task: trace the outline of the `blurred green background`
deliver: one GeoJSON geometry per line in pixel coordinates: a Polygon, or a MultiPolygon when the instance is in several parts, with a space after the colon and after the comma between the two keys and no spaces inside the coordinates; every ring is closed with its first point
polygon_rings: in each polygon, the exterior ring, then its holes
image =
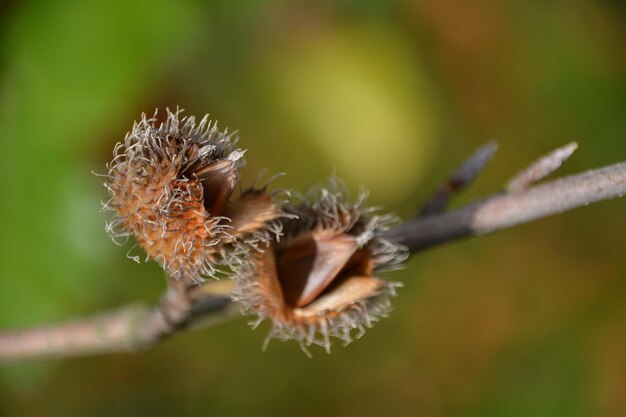
{"type": "MultiPolygon", "coordinates": [[[[240,130],[241,146],[248,149],[242,183],[249,185],[261,169],[289,174],[273,184],[302,190],[336,172],[355,190],[362,184],[371,190],[371,201],[407,216],[472,149],[492,138],[500,141],[500,153],[471,191],[454,202],[459,205],[498,189],[517,170],[546,151],[575,139],[581,147],[560,173],[572,173],[626,159],[626,7],[619,1],[338,1],[115,1],[42,0],[0,2],[0,157],[1,199],[0,327],[8,328],[57,321],[138,300],[155,301],[163,287],[163,276],[156,264],[135,264],[106,237],[100,203],[107,193],[91,171],[104,172],[112,149],[143,111],[179,106],[198,116],[208,112],[224,126],[240,130]]],[[[625,416],[626,407],[626,200],[605,202],[491,236],[431,250],[411,259],[407,269],[392,276],[405,282],[393,314],[355,343],[327,355],[320,350],[309,360],[294,343],[273,342],[265,353],[260,350],[267,326],[252,332],[243,318],[171,340],[146,353],[14,365],[0,369],[0,416],[245,416],[625,416]]]]}

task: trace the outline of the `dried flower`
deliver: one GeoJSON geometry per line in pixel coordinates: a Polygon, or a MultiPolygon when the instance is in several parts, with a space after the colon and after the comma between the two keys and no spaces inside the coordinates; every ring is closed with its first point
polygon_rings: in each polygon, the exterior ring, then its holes
{"type": "Polygon", "coordinates": [[[218,129],[215,122],[210,122],[207,115],[198,124],[192,117],[181,117],[179,112],[168,112],[166,122],[157,125],[156,115],[149,119],[144,115],[126,136],[124,142],[116,144],[113,160],[108,165],[108,180],[105,184],[111,197],[104,207],[115,210],[117,217],[106,226],[113,238],[135,235],[137,242],[147,253],[147,259],[155,259],[173,279],[195,282],[215,275],[221,265],[230,263],[229,254],[239,251],[238,245],[258,245],[259,241],[269,241],[273,221],[282,214],[273,197],[262,190],[249,190],[231,204],[230,199],[239,180],[238,175],[244,151],[236,147],[237,136],[218,129]]]}
{"type": "Polygon", "coordinates": [[[258,315],[254,328],[266,318],[272,320],[272,327],[265,344],[274,337],[283,340],[295,339],[308,354],[307,345],[316,344],[330,350],[330,336],[338,337],[347,344],[351,341],[356,329],[358,338],[381,317],[385,317],[391,308],[390,299],[399,284],[375,277],[374,273],[397,268],[406,259],[407,253],[405,249],[385,239],[382,234],[396,220],[394,216],[377,214],[375,209],[363,207],[366,195],[362,192],[355,203],[348,203],[344,192],[335,179],[331,179],[328,188],[312,190],[297,203],[285,210],[293,216],[282,221],[284,236],[266,251],[252,254],[249,267],[235,278],[234,299],[243,305],[246,312],[258,315]]]}

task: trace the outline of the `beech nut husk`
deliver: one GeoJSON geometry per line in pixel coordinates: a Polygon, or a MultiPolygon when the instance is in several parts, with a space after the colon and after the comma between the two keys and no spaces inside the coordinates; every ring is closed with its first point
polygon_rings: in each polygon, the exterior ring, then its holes
{"type": "Polygon", "coordinates": [[[364,207],[365,193],[361,194],[354,203],[348,203],[345,192],[336,179],[332,177],[327,188],[316,188],[284,208],[291,217],[282,219],[283,235],[279,241],[272,242],[267,250],[252,254],[247,268],[235,277],[234,299],[244,306],[245,311],[258,316],[254,326],[267,319],[273,323],[265,343],[274,338],[285,340],[295,339],[308,354],[307,347],[313,344],[322,346],[330,352],[330,337],[340,338],[346,344],[362,334],[380,318],[386,316],[391,309],[390,300],[399,284],[380,277],[380,272],[398,268],[408,255],[406,249],[384,238],[384,232],[398,220],[393,216],[378,213],[375,209],[364,207]]]}

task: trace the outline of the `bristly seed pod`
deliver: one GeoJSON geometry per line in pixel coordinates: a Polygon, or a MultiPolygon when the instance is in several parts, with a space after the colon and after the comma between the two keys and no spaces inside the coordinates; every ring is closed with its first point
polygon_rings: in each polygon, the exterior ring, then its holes
{"type": "Polygon", "coordinates": [[[389,300],[398,284],[373,276],[379,272],[398,268],[408,255],[406,249],[384,238],[383,234],[397,218],[389,215],[379,215],[375,209],[363,207],[366,194],[362,192],[356,202],[348,203],[344,192],[335,179],[331,179],[328,188],[313,190],[296,203],[285,210],[293,216],[282,221],[284,236],[266,251],[252,254],[249,267],[235,278],[234,299],[242,304],[246,312],[258,315],[258,320],[253,323],[254,328],[266,318],[273,322],[265,344],[274,337],[283,340],[295,339],[308,355],[307,345],[318,344],[330,351],[330,336],[338,337],[347,344],[355,337],[359,337],[381,317],[385,317],[391,308],[389,300]]]}
{"type": "Polygon", "coordinates": [[[118,217],[107,225],[107,229],[113,238],[135,235],[138,244],[146,251],[148,259],[155,259],[174,279],[192,282],[215,276],[221,265],[229,263],[228,253],[236,251],[239,244],[257,245],[259,241],[269,241],[271,229],[277,227],[270,222],[283,214],[272,197],[261,190],[249,190],[234,202],[229,202],[239,180],[238,175],[244,151],[236,147],[237,136],[218,129],[215,122],[210,122],[207,115],[198,123],[191,117],[180,117],[181,111],[168,112],[166,122],[157,125],[156,116],[147,119],[145,114],[126,136],[124,142],[116,145],[105,185],[111,197],[104,207],[115,211],[118,217]]]}

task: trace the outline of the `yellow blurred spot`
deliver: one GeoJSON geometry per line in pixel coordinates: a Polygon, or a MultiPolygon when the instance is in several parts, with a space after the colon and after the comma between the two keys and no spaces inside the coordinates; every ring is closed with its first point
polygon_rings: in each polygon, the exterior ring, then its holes
{"type": "Polygon", "coordinates": [[[337,170],[337,174],[352,186],[362,184],[371,191],[377,201],[399,202],[413,191],[416,183],[428,167],[427,162],[432,152],[435,125],[428,102],[429,95],[413,48],[405,39],[389,30],[376,27],[358,27],[310,34],[306,38],[289,41],[285,50],[277,52],[276,59],[268,60],[273,63],[272,85],[276,88],[277,101],[285,115],[303,131],[305,140],[311,141],[337,170]]]}

